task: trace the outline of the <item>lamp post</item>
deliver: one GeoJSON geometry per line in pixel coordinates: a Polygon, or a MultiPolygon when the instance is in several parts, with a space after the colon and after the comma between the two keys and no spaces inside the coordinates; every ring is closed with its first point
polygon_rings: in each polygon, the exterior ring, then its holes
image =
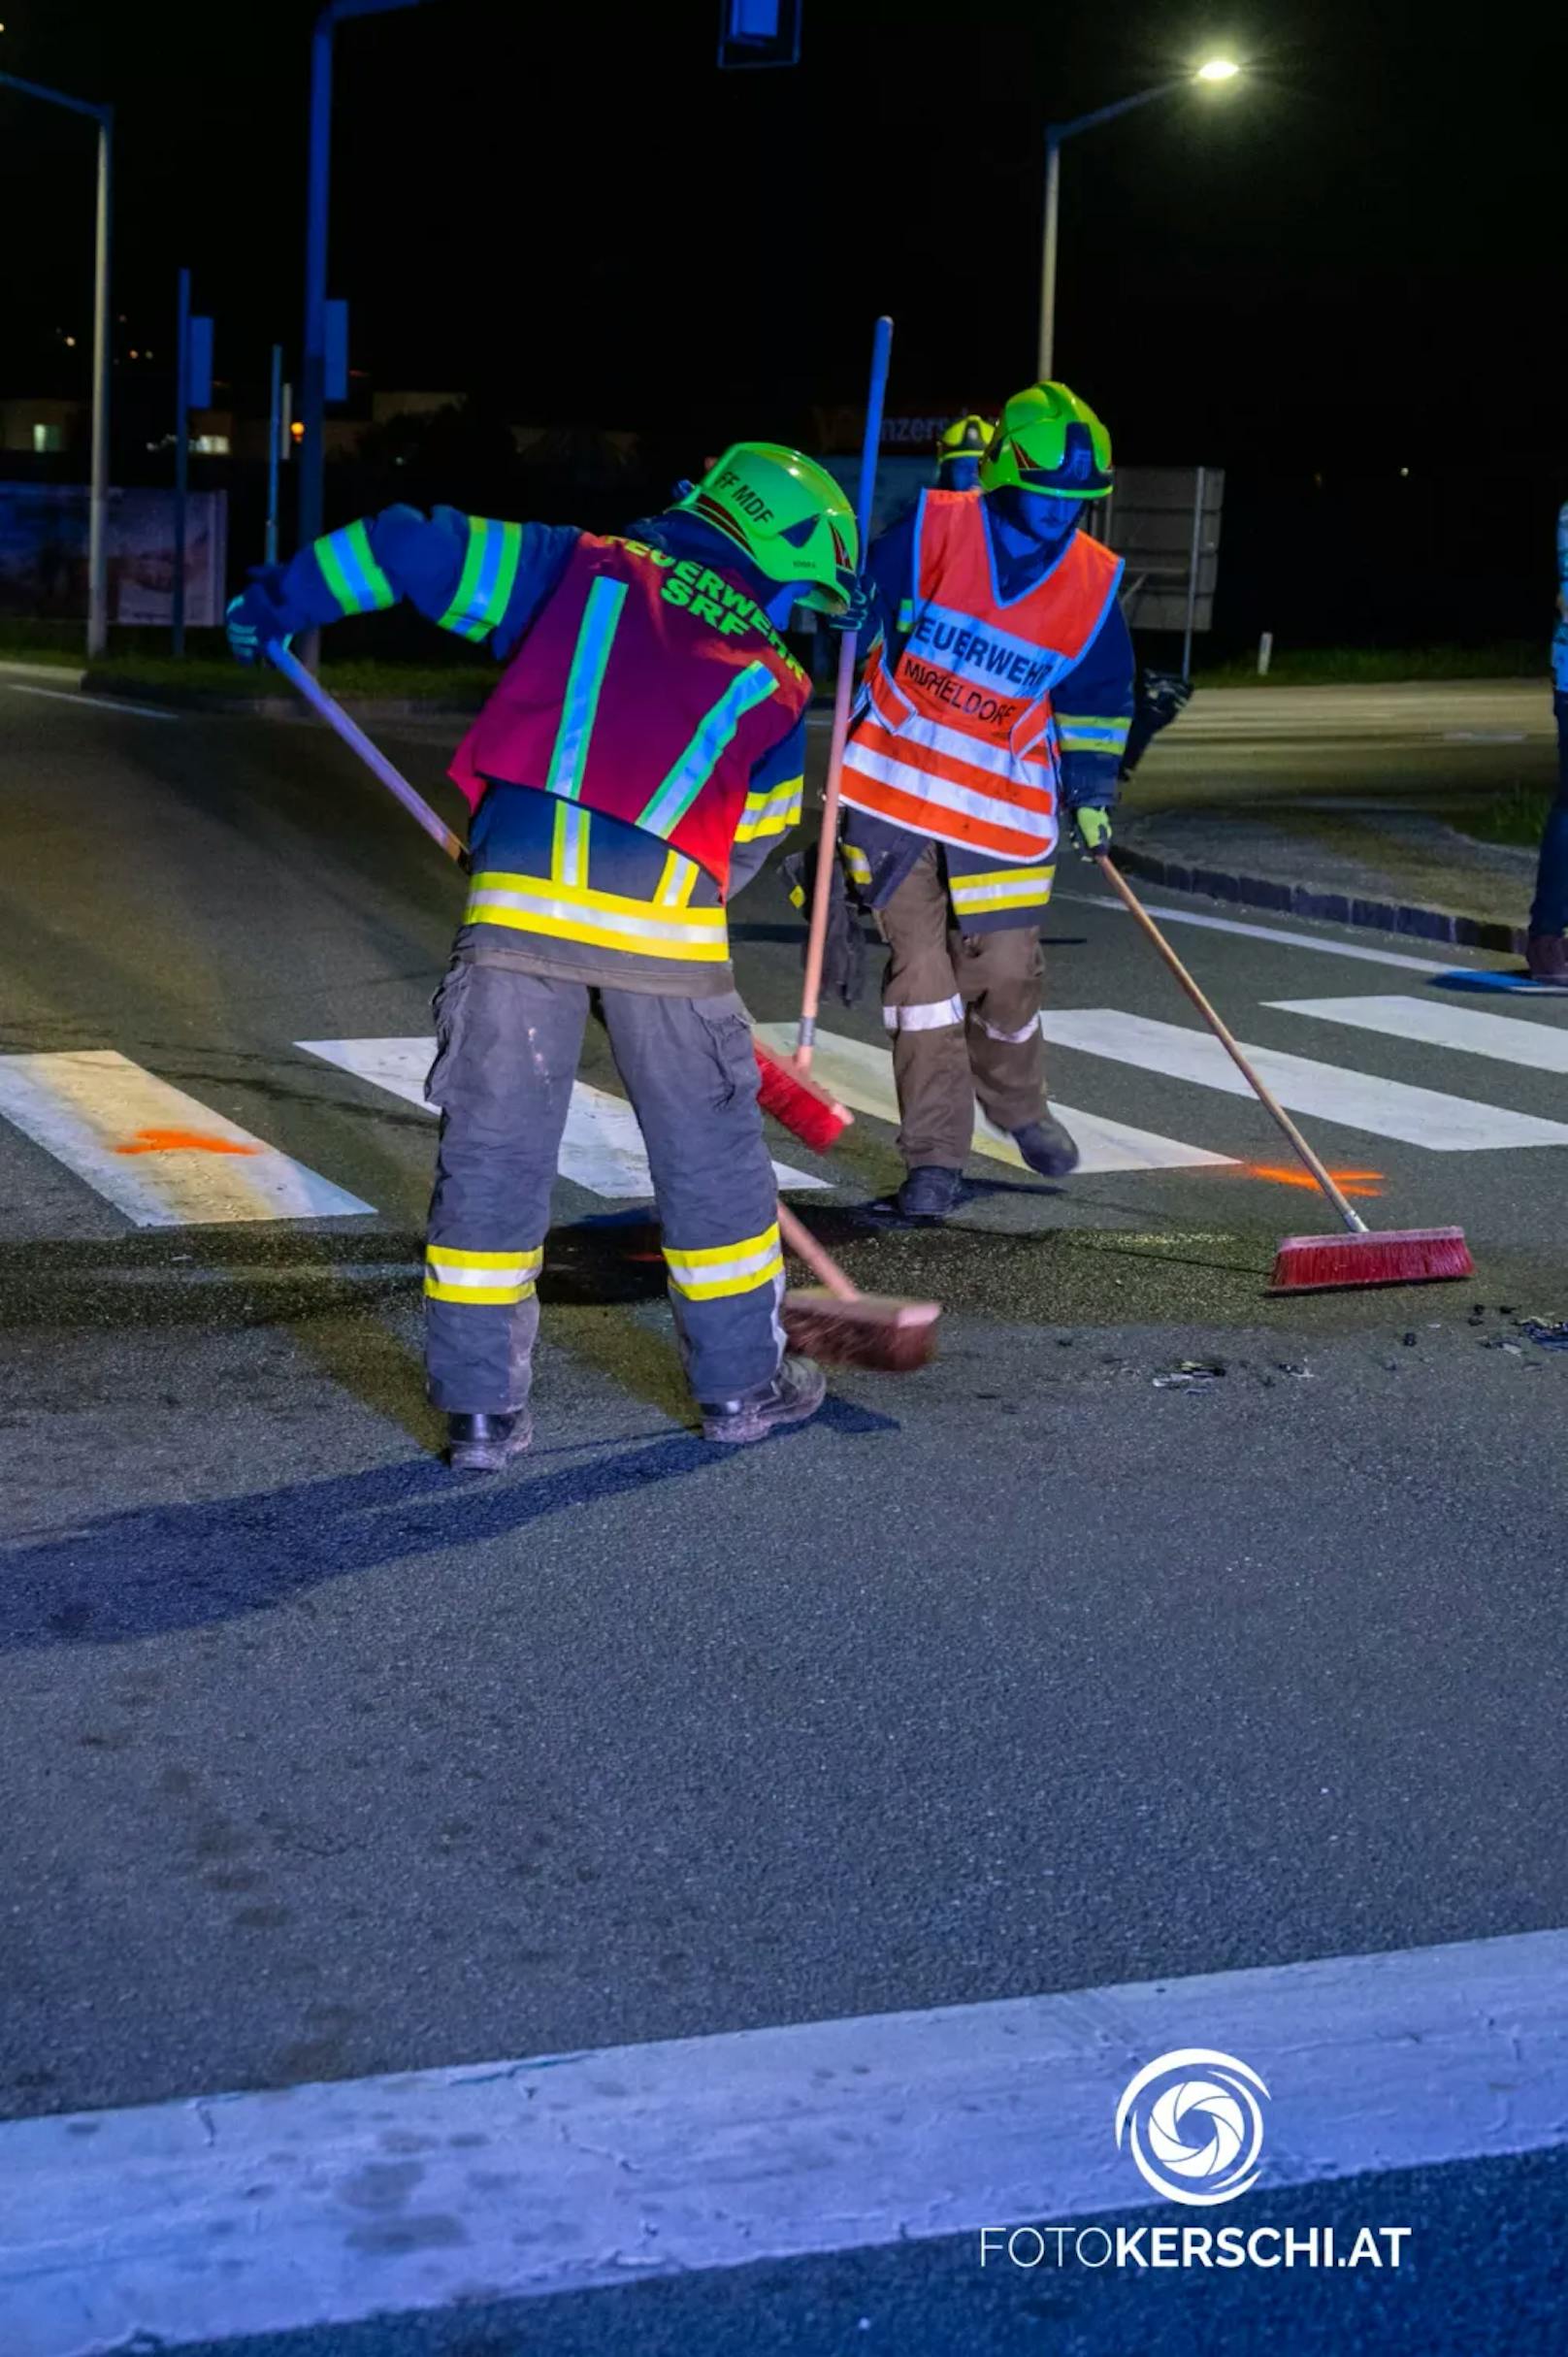
{"type": "Polygon", "coordinates": [[[109,483],[111,359],[110,261],[114,107],[94,104],[1,72],[0,84],[95,119],[98,125],[97,189],[96,193],[88,561],[87,655],[91,658],[102,654],[107,647],[108,609],[107,515],[109,483]]]}
{"type": "MultiPolygon", "coordinates": [[[[305,311],[301,376],[301,416],[304,428],[299,470],[299,543],[303,547],[321,534],[324,507],[324,433],[326,389],[327,304],[326,287],[330,192],[332,93],[335,31],[342,20],[420,5],[422,0],[330,0],[312,26],[305,311]]],[[[297,652],[313,669],[317,635],[313,631],[301,638],[297,652]]]]}
{"type": "Polygon", "coordinates": [[[1207,60],[1192,73],[1175,78],[1066,122],[1046,125],[1045,194],[1037,375],[1041,381],[1052,378],[1054,360],[1060,189],[1060,150],[1064,141],[1195,84],[1217,84],[1234,80],[1242,70],[1232,60],[1218,57],[1207,60]]]}

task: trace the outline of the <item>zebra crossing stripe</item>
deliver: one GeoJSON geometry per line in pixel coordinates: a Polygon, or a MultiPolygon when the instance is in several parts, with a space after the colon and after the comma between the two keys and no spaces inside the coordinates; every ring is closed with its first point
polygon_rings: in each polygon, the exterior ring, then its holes
{"type": "Polygon", "coordinates": [[[1326,1020],[1410,1041],[1460,1051],[1548,1073],[1568,1074],[1568,1030],[1545,1021],[1506,1017],[1411,997],[1392,994],[1267,1002],[1276,1010],[1326,1020]]]}
{"type": "MultiPolygon", "coordinates": [[[[606,1199],[648,1200],[655,1193],[640,1130],[630,1103],[614,1095],[578,1080],[574,1085],[558,1164],[560,1176],[606,1199]]],[[[296,1047],[434,1116],[424,1097],[424,1082],[434,1055],[435,1040],[427,1036],[296,1041],[296,1047]]],[[[776,1161],[772,1165],[780,1190],[822,1190],[830,1182],[776,1161]]]]}
{"type": "MultiPolygon", "coordinates": [[[[1080,1172],[1084,1175],[1229,1163],[1232,1158],[1064,1105],[1052,1096],[1052,1108],[1066,1125],[1081,1150],[1080,1172]]],[[[890,1054],[884,1047],[819,1030],[813,1053],[812,1076],[854,1109],[898,1124],[899,1117],[890,1054]]],[[[971,1150],[1019,1168],[1026,1167],[1013,1141],[980,1115],[973,1134],[971,1150]]],[[[794,1049],[796,1032],[793,1024],[758,1025],[758,1035],[786,1054],[794,1049]]]]}
{"type": "Polygon", "coordinates": [[[114,1051],[95,1050],[0,1057],[0,1114],[142,1228],[361,1216],[374,1208],[114,1051]]]}
{"type": "MultiPolygon", "coordinates": [[[[1245,1046],[1244,1053],[1290,1110],[1440,1153],[1568,1143],[1567,1125],[1262,1047],[1245,1046]]],[[[1217,1040],[1205,1032],[1107,1008],[1051,1011],[1042,1018],[1047,1038],[1058,1046],[1137,1066],[1165,1078],[1186,1081],[1231,1095],[1249,1096],[1249,1087],[1217,1040]]]]}

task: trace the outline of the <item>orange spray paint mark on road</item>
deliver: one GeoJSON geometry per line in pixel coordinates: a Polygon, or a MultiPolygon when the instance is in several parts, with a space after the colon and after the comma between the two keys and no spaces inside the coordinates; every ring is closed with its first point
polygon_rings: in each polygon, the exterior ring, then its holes
{"type": "Polygon", "coordinates": [[[259,1145],[190,1129],[145,1127],[136,1132],[134,1141],[115,1147],[115,1153],[124,1156],[151,1153],[191,1151],[232,1156],[253,1156],[265,1150],[259,1145]]]}
{"type": "MultiPolygon", "coordinates": [[[[1348,1198],[1375,1198],[1382,1195],[1385,1174],[1372,1170],[1347,1169],[1330,1169],[1329,1175],[1348,1198]]],[[[1306,1170],[1290,1165],[1271,1165],[1250,1162],[1238,1165],[1238,1174],[1317,1192],[1317,1183],[1306,1170]]]]}

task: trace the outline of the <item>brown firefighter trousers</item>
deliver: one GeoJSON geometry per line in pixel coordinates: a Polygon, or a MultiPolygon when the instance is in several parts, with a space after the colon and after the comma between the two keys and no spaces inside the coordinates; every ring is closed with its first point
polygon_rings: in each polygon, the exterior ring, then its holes
{"type": "Polygon", "coordinates": [[[961,1170],[968,1159],[976,1099],[996,1127],[1011,1132],[1040,1118],[1045,1106],[1044,1046],[1038,1023],[1043,966],[1037,919],[979,933],[963,934],[953,921],[941,846],[932,842],[876,917],[891,953],[883,986],[884,1021],[892,1036],[895,1078],[901,1119],[897,1147],[911,1169],[933,1164],[961,1170]]]}

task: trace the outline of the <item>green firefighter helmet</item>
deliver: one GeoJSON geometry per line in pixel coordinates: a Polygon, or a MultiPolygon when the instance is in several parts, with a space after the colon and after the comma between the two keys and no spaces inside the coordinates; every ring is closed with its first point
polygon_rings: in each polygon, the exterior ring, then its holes
{"type": "Polygon", "coordinates": [[[971,457],[978,459],[988,446],[996,430],[996,421],[974,412],[955,417],[944,427],[937,440],[937,455],[939,468],[959,459],[971,457]]]}
{"type": "Polygon", "coordinates": [[[799,602],[819,611],[841,612],[856,588],[860,540],[853,507],[839,483],[822,466],[795,449],[768,442],[738,442],[728,448],[675,505],[724,533],[741,548],[753,566],[771,581],[811,583],[799,602]]]}
{"type": "Polygon", "coordinates": [[[1094,411],[1062,382],[1047,381],[1033,384],[1012,397],[1006,404],[980,467],[980,484],[987,491],[1015,485],[1032,493],[1077,501],[1105,497],[1112,489],[1113,464],[1109,433],[1094,411]]]}

